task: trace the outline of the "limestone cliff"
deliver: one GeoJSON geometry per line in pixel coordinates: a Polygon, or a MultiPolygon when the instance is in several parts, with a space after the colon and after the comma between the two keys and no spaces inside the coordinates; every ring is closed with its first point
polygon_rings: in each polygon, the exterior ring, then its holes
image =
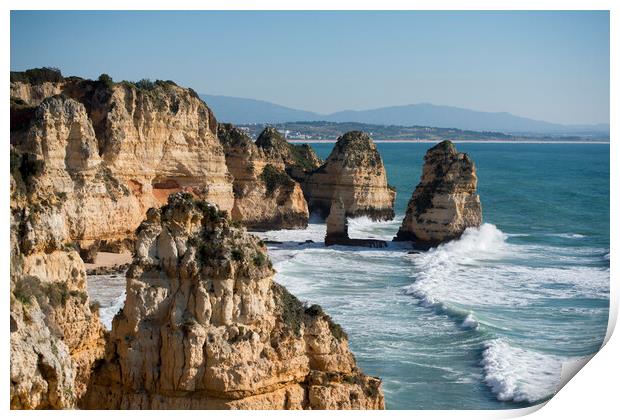
{"type": "Polygon", "coordinates": [[[395,191],[388,186],[386,172],[380,155],[370,136],[360,131],[351,131],[340,137],[325,163],[311,174],[305,184],[304,189],[310,211],[316,211],[326,216],[335,197],[340,197],[344,204],[347,216],[352,217],[367,216],[375,220],[391,220],[394,216],[394,207],[395,191]]]}
{"type": "Polygon", "coordinates": [[[55,195],[41,195],[32,192],[26,164],[11,168],[11,228],[10,329],[11,333],[10,372],[11,408],[17,409],[58,408],[71,408],[85,392],[93,362],[104,355],[104,333],[96,310],[92,311],[86,289],[86,276],[83,263],[59,222],[61,218],[58,199],[55,195]]]}
{"type": "Polygon", "coordinates": [[[293,179],[302,183],[306,180],[309,174],[320,166],[322,162],[311,147],[307,144],[296,145],[290,143],[273,127],[266,127],[257,138],[256,145],[268,156],[273,164],[280,169],[284,169],[293,179]]]}
{"type": "Polygon", "coordinates": [[[231,214],[232,218],[241,222],[249,228],[256,230],[306,228],[309,216],[308,208],[300,185],[285,172],[285,162],[279,155],[275,156],[254,144],[251,138],[231,124],[218,124],[218,137],[224,148],[227,166],[233,178],[234,204],[231,214]]]}
{"type": "Polygon", "coordinates": [[[326,232],[325,243],[327,246],[349,240],[348,229],[348,224],[344,204],[339,196],[338,198],[334,200],[331,206],[329,215],[326,219],[326,232]]]}
{"type": "Polygon", "coordinates": [[[230,224],[229,219],[212,205],[193,199],[189,194],[177,193],[170,196],[166,206],[148,211],[147,220],[139,227],[135,258],[127,276],[127,296],[124,308],[114,319],[105,361],[94,371],[84,408],[219,409],[259,409],[344,408],[377,409],[385,407],[379,380],[365,375],[357,367],[347,344],[346,334],[317,306],[305,307],[282,287],[272,281],[274,273],[264,246],[257,238],[230,224]]]}
{"type": "Polygon", "coordinates": [[[482,221],[482,211],[479,197],[476,192],[477,184],[476,169],[474,163],[467,154],[457,152],[455,145],[449,141],[444,141],[428,150],[424,158],[424,165],[421,180],[414,191],[408,206],[405,218],[395,240],[411,240],[418,246],[423,247],[434,246],[442,242],[458,238],[466,228],[479,226],[482,221]]]}
{"type": "Polygon", "coordinates": [[[18,152],[26,155],[39,170],[34,176],[37,189],[47,189],[62,196],[61,222],[71,238],[86,249],[99,243],[119,243],[129,238],[142,220],[147,209],[165,203],[168,194],[177,191],[190,191],[228,211],[233,207],[232,179],[227,171],[223,148],[217,139],[217,123],[210,110],[191,89],[184,89],[171,82],[113,83],[104,79],[98,81],[57,77],[52,82],[12,76],[11,91],[11,143],[18,152]]]}

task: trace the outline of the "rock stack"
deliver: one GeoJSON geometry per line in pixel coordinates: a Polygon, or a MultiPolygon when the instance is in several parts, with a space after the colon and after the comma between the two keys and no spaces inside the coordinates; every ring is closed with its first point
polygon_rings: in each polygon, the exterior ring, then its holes
{"type": "Polygon", "coordinates": [[[342,199],[339,197],[332,203],[329,215],[326,220],[326,230],[325,245],[328,246],[335,245],[356,246],[376,248],[388,247],[385,241],[373,239],[350,239],[348,233],[348,223],[345,208],[342,199]]]}
{"type": "Polygon", "coordinates": [[[310,175],[304,185],[304,191],[311,211],[327,216],[333,201],[336,197],[341,197],[348,217],[368,216],[374,220],[391,220],[394,216],[394,207],[395,191],[388,185],[386,173],[381,157],[374,143],[368,134],[358,131],[351,131],[340,137],[325,163],[310,175]]]}
{"type": "Polygon", "coordinates": [[[336,244],[342,244],[349,241],[347,219],[344,205],[342,200],[339,196],[336,200],[334,200],[331,206],[329,215],[326,220],[326,230],[325,245],[328,246],[336,244]]]}
{"type": "Polygon", "coordinates": [[[455,145],[449,141],[444,141],[428,150],[424,158],[424,165],[421,180],[414,191],[407,209],[406,215],[395,239],[402,241],[412,241],[416,247],[427,248],[460,237],[466,228],[480,226],[482,219],[482,211],[479,197],[476,192],[477,184],[476,169],[474,163],[467,154],[457,152],[455,145]]]}
{"type": "Polygon", "coordinates": [[[228,218],[214,206],[194,200],[190,194],[178,193],[169,197],[168,204],[160,209],[149,210],[146,221],[139,227],[135,260],[129,270],[125,306],[114,318],[105,360],[93,373],[83,408],[202,409],[380,409],[385,407],[379,379],[366,376],[361,372],[348,348],[346,333],[316,305],[305,307],[283,287],[273,282],[274,273],[265,248],[259,239],[231,225],[228,218]]]}
{"type": "MultiPolygon", "coordinates": [[[[271,147],[258,147],[247,134],[230,124],[218,124],[218,137],[224,148],[227,166],[233,178],[234,205],[231,212],[231,217],[241,222],[247,227],[254,230],[287,229],[302,229],[307,226],[309,217],[308,207],[300,185],[286,173],[286,161],[283,156],[288,148],[288,143],[283,139],[284,145],[275,141],[268,143],[271,147]]],[[[266,144],[265,136],[261,135],[266,144]]]]}

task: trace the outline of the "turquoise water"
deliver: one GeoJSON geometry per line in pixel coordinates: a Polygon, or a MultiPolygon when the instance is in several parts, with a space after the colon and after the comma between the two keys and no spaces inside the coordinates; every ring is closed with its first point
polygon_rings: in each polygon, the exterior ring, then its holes
{"type": "MultiPolygon", "coordinates": [[[[271,231],[260,236],[284,242],[269,249],[278,273],[276,278],[303,301],[321,304],[345,329],[359,364],[367,374],[382,377],[388,409],[494,409],[523,407],[549,398],[557,390],[563,363],[598,351],[607,328],[609,293],[609,145],[571,144],[457,144],[459,150],[469,153],[476,163],[484,218],[483,227],[467,231],[461,239],[421,254],[408,254],[406,244],[392,244],[384,250],[323,246],[324,225],[317,219],[304,231],[271,231]],[[314,244],[298,244],[307,239],[315,240],[314,244]]],[[[393,222],[374,223],[367,219],[350,220],[350,236],[390,239],[396,233],[412,191],[420,178],[423,156],[429,144],[378,144],[391,184],[397,187],[396,218],[393,222]]],[[[333,144],[313,144],[319,156],[327,157],[333,144]]]]}

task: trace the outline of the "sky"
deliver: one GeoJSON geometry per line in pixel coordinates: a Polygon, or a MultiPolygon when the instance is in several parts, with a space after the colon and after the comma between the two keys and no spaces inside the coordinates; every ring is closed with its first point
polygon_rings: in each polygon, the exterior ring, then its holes
{"type": "Polygon", "coordinates": [[[115,81],[147,78],[169,80],[203,93],[260,99],[295,108],[322,113],[351,109],[357,110],[425,102],[493,112],[508,112],[521,116],[563,124],[609,123],[609,13],[605,11],[545,12],[415,12],[287,12],[193,11],[189,12],[99,11],[11,11],[11,71],[44,66],[59,67],[64,74],[92,78],[107,72],[115,81]]]}

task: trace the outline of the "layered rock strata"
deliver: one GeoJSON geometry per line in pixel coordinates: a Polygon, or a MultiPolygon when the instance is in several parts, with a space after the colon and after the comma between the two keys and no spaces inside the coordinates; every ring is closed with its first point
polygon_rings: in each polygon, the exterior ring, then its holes
{"type": "Polygon", "coordinates": [[[227,170],[223,147],[217,139],[217,123],[211,111],[192,90],[179,87],[172,82],[113,83],[104,79],[100,81],[55,77],[52,82],[12,76],[11,89],[11,143],[19,153],[26,155],[37,172],[34,176],[40,189],[47,189],[61,196],[62,206],[58,222],[81,247],[85,258],[91,259],[98,246],[109,246],[115,251],[131,245],[132,235],[148,208],[165,204],[168,194],[177,191],[189,191],[216,204],[229,212],[233,206],[232,180],[227,170]]]}
{"type": "Polygon", "coordinates": [[[10,311],[10,405],[12,409],[51,409],[72,408],[83,395],[90,377],[91,367],[104,354],[104,331],[99,321],[97,309],[92,307],[86,292],[86,276],[83,263],[77,251],[73,249],[66,232],[59,225],[61,218],[58,199],[54,194],[40,194],[30,192],[29,180],[19,168],[24,169],[22,165],[11,170],[11,244],[10,311]]]}
{"type": "Polygon", "coordinates": [[[477,187],[476,169],[474,163],[467,154],[457,152],[455,145],[449,141],[444,141],[428,150],[424,158],[424,165],[421,180],[414,191],[408,206],[406,214],[395,240],[412,240],[416,246],[424,248],[437,245],[443,242],[458,238],[466,228],[480,226],[482,219],[482,211],[479,197],[476,191],[477,187]]]}
{"type": "Polygon", "coordinates": [[[374,220],[391,220],[394,216],[394,208],[395,191],[388,185],[386,172],[380,155],[370,136],[360,131],[351,131],[341,136],[324,164],[310,174],[304,185],[304,190],[308,203],[311,212],[318,212],[324,216],[328,214],[333,200],[339,196],[342,200],[348,217],[368,216],[374,220]]]}
{"type": "Polygon", "coordinates": [[[274,272],[263,244],[255,237],[236,227],[214,206],[194,199],[188,194],[178,193],[169,197],[169,203],[160,209],[151,209],[137,233],[136,255],[127,277],[127,296],[124,308],[115,316],[104,362],[95,369],[83,407],[87,408],[214,409],[348,409],[379,409],[385,407],[379,379],[366,376],[358,368],[347,344],[346,334],[317,305],[305,307],[283,287],[273,282],[274,272]]]}
{"type": "Polygon", "coordinates": [[[232,218],[241,222],[250,229],[256,230],[279,229],[302,229],[307,226],[309,215],[307,204],[300,185],[286,173],[286,163],[280,153],[259,147],[242,131],[230,124],[218,124],[218,137],[224,148],[227,166],[233,178],[234,204],[231,213],[232,218]]]}

